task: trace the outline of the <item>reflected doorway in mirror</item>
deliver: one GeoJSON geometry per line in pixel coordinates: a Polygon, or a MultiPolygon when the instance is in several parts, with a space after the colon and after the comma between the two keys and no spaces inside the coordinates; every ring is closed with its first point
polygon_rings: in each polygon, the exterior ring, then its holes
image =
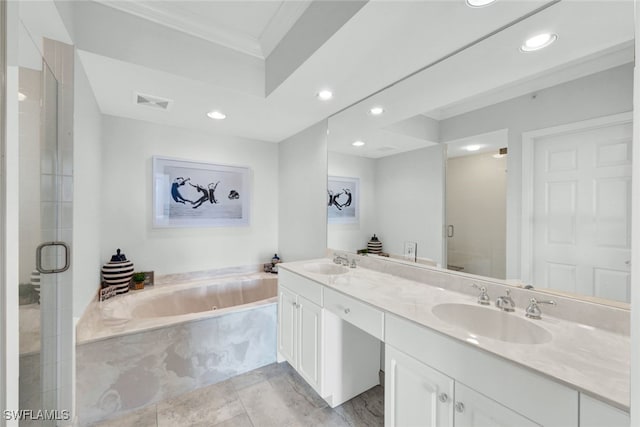
{"type": "Polygon", "coordinates": [[[349,224],[358,223],[359,219],[359,179],[354,177],[343,177],[329,176],[327,188],[327,215],[329,224],[349,224]]]}

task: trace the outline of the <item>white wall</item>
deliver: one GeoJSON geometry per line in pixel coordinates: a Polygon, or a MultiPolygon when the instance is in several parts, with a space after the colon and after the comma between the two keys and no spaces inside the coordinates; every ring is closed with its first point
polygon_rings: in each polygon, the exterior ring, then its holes
{"type": "Polygon", "coordinates": [[[375,169],[376,159],[350,155],[333,152],[328,152],[328,176],[354,177],[359,178],[359,222],[354,224],[328,224],[327,237],[327,248],[340,249],[352,252],[365,248],[372,235],[377,232],[376,227],[376,215],[377,207],[375,203],[375,169]]]}
{"type": "Polygon", "coordinates": [[[74,146],[73,153],[74,175],[74,197],[76,201],[73,205],[73,241],[72,264],[74,281],[73,292],[73,315],[76,319],[81,316],[87,306],[95,296],[100,286],[100,268],[102,263],[101,250],[101,207],[98,190],[102,188],[102,163],[101,159],[102,139],[102,116],[84,69],[76,51],[75,56],[74,97],[74,146]]]}
{"type": "Polygon", "coordinates": [[[283,141],[278,145],[279,159],[279,254],[283,261],[291,261],[323,257],[327,246],[327,122],[326,119],[283,141]]]}
{"type": "Polygon", "coordinates": [[[92,199],[101,205],[102,212],[101,262],[106,262],[117,248],[121,248],[128,258],[134,262],[136,270],[152,270],[159,274],[195,271],[231,266],[254,265],[269,261],[278,247],[278,148],[276,144],[177,128],[104,115],[102,126],[103,131],[102,150],[102,186],[96,189],[92,199]],[[252,171],[251,180],[251,204],[250,227],[186,228],[152,229],[152,156],[164,156],[198,161],[250,167],[252,171]]]}
{"type": "Polygon", "coordinates": [[[447,239],[447,264],[463,267],[463,272],[504,279],[506,270],[506,158],[494,159],[492,152],[473,155],[449,158],[447,162],[446,175],[446,224],[454,226],[453,237],[447,239]]]}
{"type": "Polygon", "coordinates": [[[444,184],[444,148],[441,144],[425,148],[382,158],[377,160],[375,169],[376,183],[375,207],[377,212],[376,234],[383,243],[383,251],[402,256],[405,241],[417,242],[417,257],[428,258],[439,264],[443,264],[444,184]]]}
{"type": "Polygon", "coordinates": [[[440,131],[441,141],[444,142],[501,129],[508,128],[509,137],[508,142],[509,153],[507,163],[508,170],[507,187],[507,278],[516,279],[520,277],[520,253],[521,205],[522,133],[529,131],[630,111],[632,110],[633,75],[633,63],[618,67],[539,91],[534,95],[526,95],[441,121],[440,131]]]}

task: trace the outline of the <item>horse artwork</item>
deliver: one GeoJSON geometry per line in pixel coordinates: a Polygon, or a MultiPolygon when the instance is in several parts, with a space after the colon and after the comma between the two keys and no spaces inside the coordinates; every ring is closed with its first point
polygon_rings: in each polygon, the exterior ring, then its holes
{"type": "Polygon", "coordinates": [[[359,178],[329,176],[328,180],[327,193],[328,223],[357,223],[359,220],[359,178]]]}
{"type": "Polygon", "coordinates": [[[248,168],[158,157],[153,157],[154,205],[154,227],[195,227],[248,225],[249,217],[249,187],[248,180],[250,172],[248,168]]]}

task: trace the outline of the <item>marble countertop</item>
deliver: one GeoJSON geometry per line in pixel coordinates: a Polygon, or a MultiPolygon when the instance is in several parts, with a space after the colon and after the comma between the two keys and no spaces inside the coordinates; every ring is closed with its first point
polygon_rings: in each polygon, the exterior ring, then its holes
{"type": "MultiPolygon", "coordinates": [[[[512,315],[534,322],[554,335],[551,341],[541,344],[515,344],[475,335],[473,344],[466,340],[470,337],[466,330],[442,321],[432,313],[432,308],[438,304],[451,303],[476,304],[476,297],[361,267],[353,268],[343,275],[330,276],[309,272],[303,265],[310,263],[331,263],[326,259],[281,263],[282,268],[305,277],[334,290],[358,299],[391,314],[401,317],[449,336],[537,372],[624,410],[629,412],[630,398],[630,337],[591,326],[552,317],[543,313],[542,320],[525,319],[523,307],[518,307],[512,315]]],[[[486,310],[499,310],[492,306],[486,310]]]]}

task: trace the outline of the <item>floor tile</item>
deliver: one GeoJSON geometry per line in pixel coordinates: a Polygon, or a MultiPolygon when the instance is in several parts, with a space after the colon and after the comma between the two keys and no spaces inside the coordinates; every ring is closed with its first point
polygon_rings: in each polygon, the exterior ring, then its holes
{"type": "Polygon", "coordinates": [[[334,409],[339,415],[351,425],[357,427],[372,427],[384,425],[384,390],[382,386],[377,386],[346,402],[334,409]]]}
{"type": "Polygon", "coordinates": [[[247,414],[243,412],[243,414],[222,422],[214,425],[213,427],[253,427],[253,426],[247,414]]]}
{"type": "Polygon", "coordinates": [[[201,389],[190,392],[182,396],[158,403],[158,427],[199,426],[212,426],[246,413],[231,382],[227,380],[201,389]]]}
{"type": "Polygon", "coordinates": [[[151,406],[140,409],[120,417],[110,420],[108,420],[95,424],[94,427],[157,427],[157,422],[156,405],[151,405],[151,406]]]}
{"type": "Polygon", "coordinates": [[[299,426],[302,422],[304,417],[291,410],[281,396],[268,381],[263,381],[238,391],[241,400],[254,427],[278,427],[299,426]]]}

